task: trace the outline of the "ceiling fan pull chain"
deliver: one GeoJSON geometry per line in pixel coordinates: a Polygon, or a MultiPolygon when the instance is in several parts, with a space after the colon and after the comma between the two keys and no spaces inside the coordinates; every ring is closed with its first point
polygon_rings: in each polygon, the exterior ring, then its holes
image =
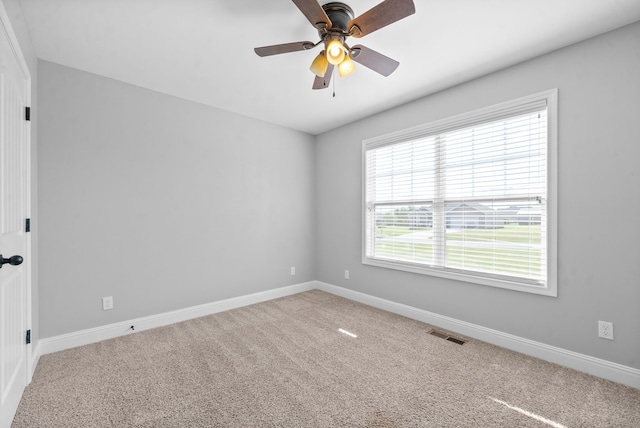
{"type": "Polygon", "coordinates": [[[332,78],[333,92],[333,96],[335,99],[335,84],[336,80],[335,71],[335,67],[332,71],[333,75],[332,78]]]}

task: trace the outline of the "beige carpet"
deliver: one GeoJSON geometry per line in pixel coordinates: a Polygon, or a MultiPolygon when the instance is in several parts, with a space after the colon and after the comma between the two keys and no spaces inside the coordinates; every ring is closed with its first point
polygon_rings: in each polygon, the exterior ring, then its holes
{"type": "Polygon", "coordinates": [[[444,427],[640,427],[640,391],[474,340],[460,345],[432,335],[430,326],[319,291],[312,291],[41,357],[32,383],[26,390],[12,427],[444,427]]]}

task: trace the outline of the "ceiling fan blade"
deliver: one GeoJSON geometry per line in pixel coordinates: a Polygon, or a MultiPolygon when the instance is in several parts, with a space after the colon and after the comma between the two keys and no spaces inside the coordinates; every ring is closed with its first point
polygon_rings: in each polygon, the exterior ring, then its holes
{"type": "Polygon", "coordinates": [[[329,29],[332,25],[331,21],[324,10],[320,5],[317,0],[292,0],[293,2],[305,16],[313,26],[319,29],[324,28],[329,29]],[[325,24],[323,25],[317,25],[319,24],[325,24]]]}
{"type": "Polygon", "coordinates": [[[254,48],[255,53],[261,57],[304,50],[307,50],[315,47],[315,43],[308,41],[304,41],[302,42],[297,42],[275,45],[254,48]]]}
{"type": "Polygon", "coordinates": [[[324,89],[328,88],[330,83],[333,72],[334,66],[331,64],[329,64],[324,77],[318,77],[317,75],[313,83],[312,89],[316,90],[320,89],[324,89]]]}
{"type": "Polygon", "coordinates": [[[356,45],[351,48],[351,58],[356,62],[386,77],[393,73],[399,65],[400,63],[386,56],[364,46],[360,45],[356,45]]]}
{"type": "Polygon", "coordinates": [[[347,29],[351,30],[354,25],[358,28],[352,33],[353,37],[359,38],[415,13],[415,6],[412,0],[386,0],[354,19],[349,23],[347,29]]]}

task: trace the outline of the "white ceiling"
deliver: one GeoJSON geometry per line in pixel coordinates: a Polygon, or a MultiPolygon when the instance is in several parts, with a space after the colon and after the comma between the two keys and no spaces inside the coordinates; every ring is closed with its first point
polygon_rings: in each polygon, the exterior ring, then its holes
{"type": "MultiPolygon", "coordinates": [[[[311,89],[314,76],[308,68],[320,48],[261,58],[254,53],[253,47],[307,40],[317,42],[318,33],[290,0],[20,0],[38,58],[306,132],[317,134],[499,69],[640,20],[640,0],[414,0],[417,13],[356,41],[400,62],[398,69],[388,78],[357,64],[356,73],[344,78],[335,78],[335,98],[331,89],[316,91],[311,89]]],[[[382,0],[345,0],[358,16],[382,0]]]]}

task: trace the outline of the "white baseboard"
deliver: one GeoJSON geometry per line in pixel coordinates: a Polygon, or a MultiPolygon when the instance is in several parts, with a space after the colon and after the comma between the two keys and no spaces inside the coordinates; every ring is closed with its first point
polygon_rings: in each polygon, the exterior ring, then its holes
{"type": "Polygon", "coordinates": [[[142,331],[241,307],[311,290],[317,289],[444,329],[499,346],[632,387],[640,389],[640,370],[509,334],[409,306],[318,281],[313,281],[196,306],[179,310],[117,323],[39,340],[32,357],[34,370],[40,355],[51,353],[133,333],[130,327],[135,325],[135,332],[142,331]]]}
{"type": "Polygon", "coordinates": [[[28,374],[28,383],[30,383],[41,355],[41,345],[40,341],[38,341],[32,345],[31,359],[29,368],[30,372],[28,374]]]}
{"type": "Polygon", "coordinates": [[[316,288],[326,292],[350,299],[367,305],[400,315],[479,340],[583,372],[629,386],[640,389],[640,370],[619,364],[545,344],[441,315],[409,306],[329,284],[316,281],[316,288]]]}
{"type": "Polygon", "coordinates": [[[229,310],[262,302],[310,290],[316,288],[316,282],[307,282],[243,296],[237,297],[178,310],[116,323],[48,338],[41,339],[38,343],[38,356],[118,337],[133,333],[176,323],[229,310]],[[130,330],[132,325],[136,330],[130,330]]]}

